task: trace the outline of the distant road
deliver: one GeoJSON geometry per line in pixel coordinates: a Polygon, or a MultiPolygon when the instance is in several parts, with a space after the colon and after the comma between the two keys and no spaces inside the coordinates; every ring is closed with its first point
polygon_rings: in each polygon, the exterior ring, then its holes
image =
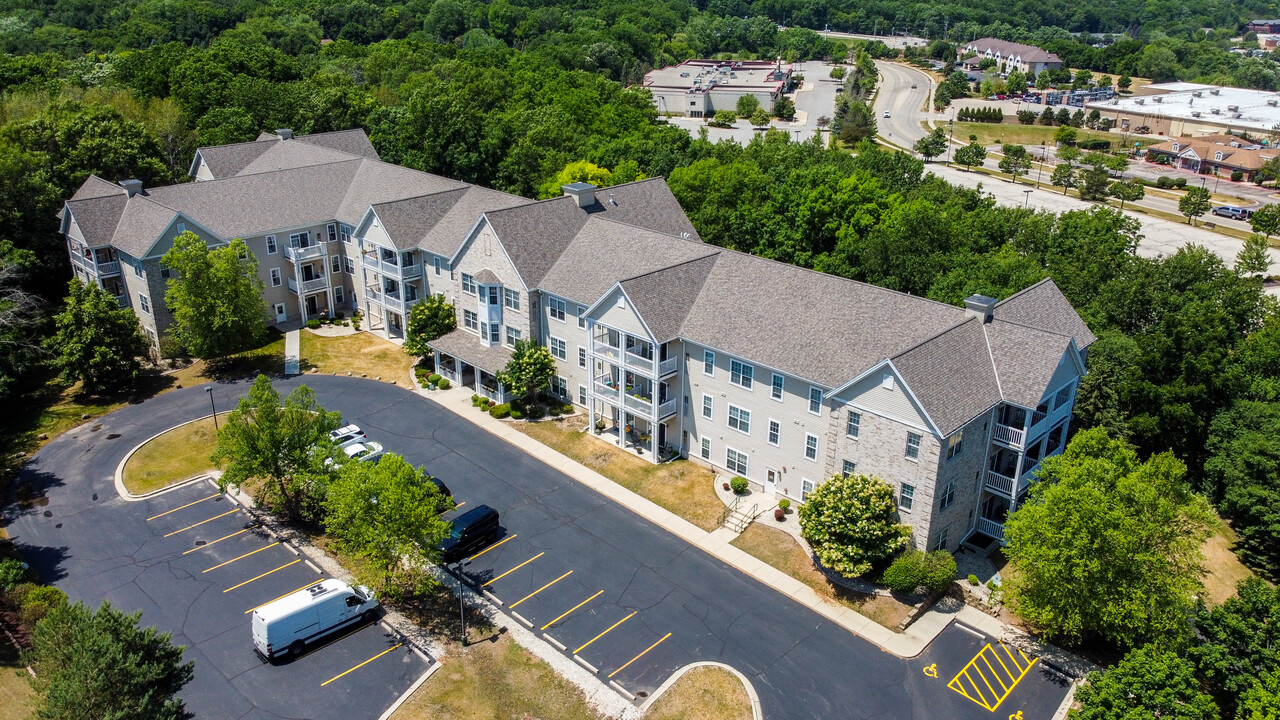
{"type": "Polygon", "coordinates": [[[924,46],[928,44],[928,39],[912,36],[870,35],[829,31],[818,31],[821,36],[834,39],[880,41],[892,48],[901,48],[909,45],[914,46],[924,46]]]}

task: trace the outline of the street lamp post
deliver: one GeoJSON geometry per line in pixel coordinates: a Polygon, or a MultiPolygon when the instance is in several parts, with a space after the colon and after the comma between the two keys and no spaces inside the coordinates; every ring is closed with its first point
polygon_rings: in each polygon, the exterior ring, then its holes
{"type": "Polygon", "coordinates": [[[1027,209],[1029,202],[1029,197],[1033,190],[1031,189],[1027,189],[1022,191],[1024,194],[1024,209],[1027,209]]]}
{"type": "Polygon", "coordinates": [[[215,428],[215,436],[218,431],[218,425],[216,407],[213,395],[213,388],[210,386],[206,386],[206,391],[210,400],[215,428]]]}
{"type": "Polygon", "coordinates": [[[1035,188],[1038,189],[1042,175],[1044,166],[1047,161],[1047,145],[1042,147],[1042,160],[1038,169],[1035,188]]]}
{"type": "Polygon", "coordinates": [[[948,146],[948,153],[947,164],[950,165],[952,160],[954,133],[954,123],[956,110],[953,107],[953,115],[952,119],[948,120],[949,131],[948,146]]]}
{"type": "Polygon", "coordinates": [[[459,561],[451,567],[459,583],[459,601],[461,628],[461,635],[460,642],[464,648],[468,645],[466,630],[465,609],[465,585],[463,571],[463,562],[459,561]]]}

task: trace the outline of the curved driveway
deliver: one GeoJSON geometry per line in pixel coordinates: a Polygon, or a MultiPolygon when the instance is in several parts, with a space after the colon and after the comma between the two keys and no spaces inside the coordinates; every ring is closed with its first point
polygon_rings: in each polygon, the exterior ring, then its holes
{"type": "MultiPolygon", "coordinates": [[[[537,631],[550,635],[599,671],[600,680],[610,679],[643,698],[677,668],[695,660],[718,660],[740,669],[759,690],[767,718],[999,718],[1022,711],[1024,717],[1048,720],[1065,695],[1066,685],[1040,665],[1031,666],[1016,680],[983,675],[977,656],[1000,644],[953,624],[918,658],[901,660],[836,626],[797,602],[753,580],[426,399],[396,386],[364,380],[313,375],[305,378],[324,407],[338,410],[388,447],[445,480],[460,503],[486,503],[500,510],[508,540],[472,563],[467,572],[517,610],[537,631]],[[1005,695],[993,711],[972,696],[985,697],[990,687],[1005,695]],[[588,603],[557,618],[585,598],[588,603]]],[[[55,439],[28,464],[19,479],[42,500],[7,517],[8,532],[39,574],[73,597],[94,604],[106,598],[125,610],[143,609],[143,622],[180,635],[194,604],[183,595],[144,597],[138,581],[145,572],[180,584],[191,579],[173,568],[181,556],[138,541],[148,503],[129,503],[115,496],[113,470],[130,448],[156,432],[207,413],[208,399],[202,386],[175,391],[109,415],[55,439]]],[[[197,654],[196,681],[183,695],[201,717],[271,716],[246,710],[280,688],[239,684],[214,662],[197,654]]],[[[370,692],[365,708],[346,709],[344,718],[377,717],[389,702],[384,694],[370,692]]],[[[247,385],[218,383],[213,394],[220,410],[229,408],[247,385]]],[[[247,623],[231,652],[250,654],[247,623]]],[[[302,378],[277,381],[279,391],[288,393],[302,378]]]]}

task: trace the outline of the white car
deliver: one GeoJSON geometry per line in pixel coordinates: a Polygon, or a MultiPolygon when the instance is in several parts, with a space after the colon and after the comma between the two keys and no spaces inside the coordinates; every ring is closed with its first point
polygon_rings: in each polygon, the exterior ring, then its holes
{"type": "Polygon", "coordinates": [[[335,430],[330,433],[330,438],[333,443],[341,448],[357,442],[364,442],[367,438],[366,434],[357,426],[353,424],[349,424],[335,430]]]}
{"type": "MultiPolygon", "coordinates": [[[[384,447],[376,441],[360,440],[340,447],[342,452],[348,459],[364,462],[376,460],[384,454],[384,447]]],[[[334,458],[329,458],[324,461],[324,468],[335,468],[334,458]]]]}
{"type": "Polygon", "coordinates": [[[886,110],[883,114],[883,118],[888,119],[891,117],[890,111],[886,110]]]}

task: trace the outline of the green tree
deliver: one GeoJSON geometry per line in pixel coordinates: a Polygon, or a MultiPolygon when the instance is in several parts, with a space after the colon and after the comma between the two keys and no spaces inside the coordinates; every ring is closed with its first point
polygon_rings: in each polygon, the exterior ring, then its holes
{"type": "Polygon", "coordinates": [[[1126,73],[1122,73],[1116,83],[1116,87],[1122,92],[1127,92],[1132,85],[1132,78],[1126,73]]]}
{"type": "Polygon", "coordinates": [[[717,110],[714,115],[711,124],[723,127],[732,127],[737,118],[733,110],[717,110]]]}
{"type": "Polygon", "coordinates": [[[36,339],[41,301],[36,295],[24,289],[21,285],[27,274],[26,265],[35,266],[34,253],[14,250],[9,242],[0,240],[0,398],[8,397],[14,389],[20,387],[21,380],[37,368],[41,347],[36,339]]]}
{"type": "Polygon", "coordinates": [[[182,663],[184,648],[173,644],[171,634],[137,626],[141,613],[124,614],[105,601],[96,612],[80,603],[57,606],[35,625],[30,656],[35,673],[30,682],[39,695],[37,717],[47,720],[82,720],[86,718],[111,718],[115,720],[188,720],[193,717],[177,694],[193,677],[193,662],[182,663]]]}
{"type": "Polygon", "coordinates": [[[184,348],[194,356],[207,359],[218,359],[253,346],[261,340],[266,330],[267,312],[263,294],[263,283],[258,274],[258,261],[240,239],[233,239],[228,245],[211,249],[198,235],[188,231],[176,237],[172,247],[161,257],[161,264],[172,272],[165,295],[166,306],[173,315],[172,331],[184,348]]]}
{"type": "Polygon", "coordinates": [[[1265,275],[1269,269],[1272,263],[1269,252],[1270,245],[1266,236],[1255,232],[1247,237],[1235,260],[1235,267],[1238,272],[1248,275],[1265,275]]]}
{"type": "Polygon", "coordinates": [[[1280,402],[1263,402],[1242,399],[1213,419],[1206,447],[1209,454],[1204,466],[1206,490],[1221,502],[1221,509],[1232,521],[1239,538],[1236,550],[1244,560],[1271,577],[1280,577],[1280,473],[1280,402]]]}
{"type": "Polygon", "coordinates": [[[790,98],[784,97],[780,97],[775,103],[773,113],[775,117],[785,120],[790,120],[794,119],[796,111],[795,104],[790,98]]]}
{"type": "Polygon", "coordinates": [[[912,148],[923,157],[927,163],[934,158],[943,154],[946,150],[946,146],[947,142],[945,132],[940,128],[936,128],[931,132],[918,140],[912,148]]]}
{"type": "Polygon", "coordinates": [[[1270,672],[1259,676],[1241,696],[1239,703],[1239,711],[1236,716],[1238,720],[1277,720],[1280,716],[1280,672],[1270,672]]]}
{"type": "Polygon", "coordinates": [[[1078,133],[1077,129],[1069,125],[1061,125],[1055,132],[1053,138],[1054,142],[1060,145],[1072,145],[1076,142],[1078,133]]]}
{"type": "Polygon", "coordinates": [[[1003,144],[1002,149],[1003,156],[999,163],[999,170],[1013,176],[1012,181],[1016,183],[1019,177],[1028,173],[1031,166],[1031,159],[1024,146],[1011,144],[1003,144]]]}
{"type": "Polygon", "coordinates": [[[548,349],[529,339],[515,342],[510,361],[498,375],[498,380],[510,391],[521,397],[527,402],[535,400],[538,393],[549,388],[551,379],[556,373],[555,361],[548,349]]]}
{"type": "Polygon", "coordinates": [[[1059,159],[1067,163],[1074,163],[1082,157],[1083,153],[1078,146],[1071,145],[1059,148],[1056,152],[1059,159]]]}
{"type": "Polygon", "coordinates": [[[962,164],[968,169],[973,167],[982,165],[985,161],[987,152],[984,146],[975,141],[955,151],[955,162],[962,164]]]}
{"type": "Polygon", "coordinates": [[[409,355],[424,356],[431,352],[428,343],[440,337],[456,328],[456,314],[454,306],[446,301],[442,295],[429,295],[410,309],[406,324],[406,333],[403,348],[409,355]]]}
{"type": "Polygon", "coordinates": [[[1122,211],[1126,202],[1135,202],[1145,197],[1145,186],[1139,179],[1135,178],[1127,181],[1115,181],[1110,184],[1108,191],[1111,196],[1121,200],[1121,209],[1122,211]]]}
{"type": "Polygon", "coordinates": [[[1075,168],[1069,163],[1060,163],[1055,168],[1052,174],[1050,181],[1052,185],[1063,187],[1063,194],[1067,194],[1068,189],[1076,187],[1077,183],[1077,174],[1075,168]]]}
{"type": "Polygon", "coordinates": [[[768,113],[761,108],[757,108],[752,114],[749,119],[750,124],[758,128],[762,128],[770,124],[770,117],[768,113]]]}
{"type": "Polygon", "coordinates": [[[547,199],[560,196],[564,185],[580,182],[590,183],[599,187],[610,186],[612,174],[610,170],[587,161],[576,161],[567,164],[562,170],[542,185],[539,194],[540,199],[547,199]]]}
{"type": "Polygon", "coordinates": [[[440,561],[439,545],[451,534],[451,523],[441,518],[440,513],[453,508],[453,501],[442,495],[427,473],[394,454],[386,454],[376,462],[346,462],[327,488],[324,525],[343,549],[370,562],[378,576],[369,580],[379,592],[397,598],[426,591],[435,584],[427,565],[440,561]]]}
{"type": "Polygon", "coordinates": [[[760,107],[759,101],[757,97],[751,94],[743,94],[738,99],[736,105],[736,113],[739,118],[751,118],[760,107]]]}
{"type": "Polygon", "coordinates": [[[1047,70],[1043,70],[1036,75],[1035,86],[1037,90],[1047,90],[1053,82],[1050,72],[1047,70]]]}
{"type": "Polygon", "coordinates": [[[83,393],[98,394],[132,386],[137,380],[140,365],[138,357],[146,353],[150,345],[140,330],[137,318],[131,310],[121,307],[115,298],[95,283],[90,285],[73,278],[69,284],[69,292],[62,310],[54,318],[55,332],[46,342],[46,349],[51,353],[52,363],[65,383],[81,382],[83,393]]]}
{"type": "Polygon", "coordinates": [[[1255,233],[1262,233],[1268,238],[1280,231],[1280,204],[1267,204],[1253,212],[1249,221],[1255,233]]]}
{"type": "Polygon", "coordinates": [[[1194,224],[1194,220],[1210,210],[1210,192],[1205,188],[1190,187],[1186,189],[1183,196],[1179,201],[1179,211],[1188,218],[1189,224],[1194,224]]]}
{"type": "Polygon", "coordinates": [[[911,530],[897,521],[897,505],[893,488],[882,480],[868,475],[853,474],[848,476],[836,475],[817,487],[800,508],[799,515],[802,536],[810,543],[818,560],[827,568],[847,577],[857,577],[869,571],[873,563],[889,556],[906,547],[911,530]]]}
{"type": "Polygon", "coordinates": [[[1081,720],[1133,720],[1137,718],[1159,718],[1171,720],[1219,720],[1219,710],[1211,697],[1201,692],[1191,663],[1172,652],[1162,651],[1153,646],[1145,646],[1131,652],[1111,669],[1103,673],[1090,673],[1088,682],[1076,691],[1080,709],[1070,715],[1081,720]]]}
{"type": "Polygon", "coordinates": [[[838,129],[840,140],[848,146],[853,146],[865,139],[873,139],[877,133],[877,121],[871,108],[868,104],[862,101],[856,101],[849,105],[847,113],[841,121],[838,129]]]}
{"type": "Polygon", "coordinates": [[[1006,79],[1006,85],[1008,92],[1017,95],[1021,95],[1025,93],[1027,89],[1027,80],[1025,75],[1016,69],[1011,71],[1006,79]]]}
{"type": "Polygon", "coordinates": [[[1103,200],[1108,196],[1110,179],[1109,172],[1103,164],[1094,164],[1082,173],[1082,181],[1080,185],[1080,195],[1082,199],[1097,201],[1103,200]]]}
{"type": "Polygon", "coordinates": [[[1044,126],[1052,126],[1055,122],[1055,115],[1052,108],[1046,107],[1039,117],[1038,122],[1044,126]]]}
{"type": "Polygon", "coordinates": [[[1218,605],[1200,608],[1194,619],[1200,641],[1188,651],[1187,655],[1194,663],[1207,688],[1227,715],[1241,716],[1236,710],[1237,699],[1241,708],[1248,707],[1244,696],[1257,679],[1280,672],[1280,624],[1275,621],[1280,615],[1280,591],[1255,576],[1238,583],[1235,595],[1218,605]]]}
{"type": "Polygon", "coordinates": [[[1104,430],[1095,428],[1078,433],[1062,455],[1043,459],[1038,483],[1033,485],[1027,501],[1005,521],[1006,551],[1017,572],[1006,587],[1012,605],[1021,616],[1042,628],[1048,636],[1074,642],[1096,635],[1122,646],[1136,646],[1147,640],[1181,641],[1187,632],[1186,617],[1200,585],[1201,563],[1200,543],[1206,538],[1213,513],[1204,498],[1191,492],[1185,485],[1186,466],[1167,452],[1140,463],[1129,444],[1109,438],[1104,430]]]}
{"type": "Polygon", "coordinates": [[[225,464],[223,473],[218,482],[221,489],[239,489],[252,481],[256,501],[272,510],[289,518],[314,519],[327,477],[324,463],[334,451],[327,434],[340,426],[340,413],[326,411],[317,404],[314,391],[304,385],[295,389],[283,400],[266,375],[259,375],[248,392],[222,423],[212,461],[225,464]]]}

